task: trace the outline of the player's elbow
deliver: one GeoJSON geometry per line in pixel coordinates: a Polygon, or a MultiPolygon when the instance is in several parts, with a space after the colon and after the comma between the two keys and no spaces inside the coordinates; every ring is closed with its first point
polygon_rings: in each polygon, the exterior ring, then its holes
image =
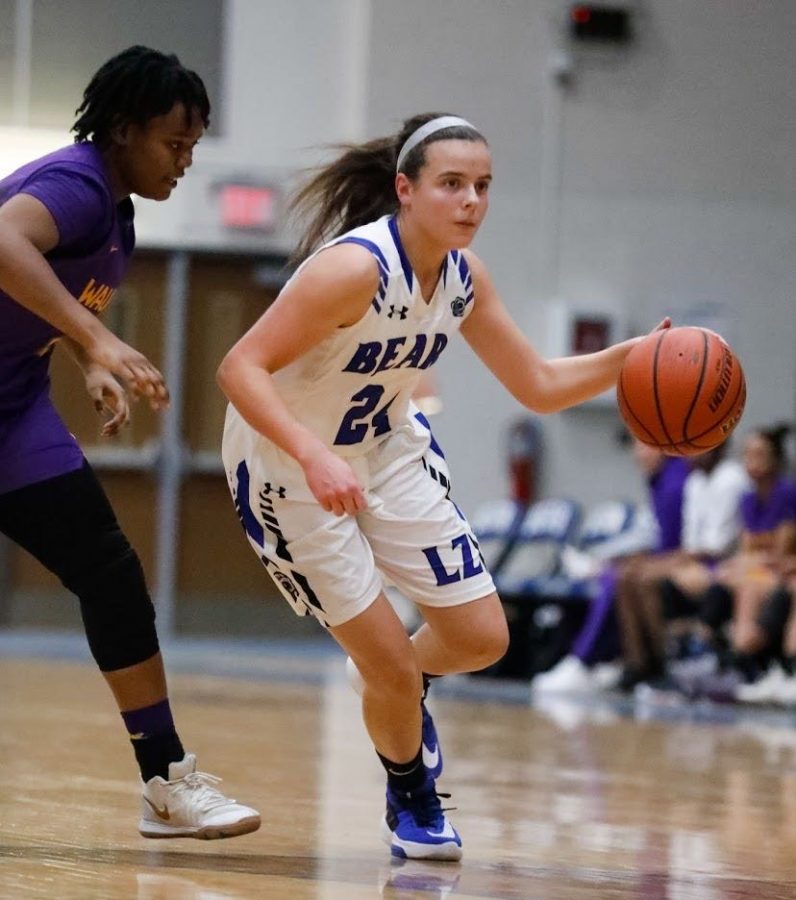
{"type": "Polygon", "coordinates": [[[220,389],[227,398],[231,400],[236,380],[235,373],[237,366],[233,347],[225,356],[222,360],[216,371],[216,381],[220,389]]]}
{"type": "Polygon", "coordinates": [[[559,411],[567,405],[561,404],[548,395],[542,394],[536,394],[531,397],[523,400],[523,405],[531,412],[542,415],[554,413],[559,411]]]}

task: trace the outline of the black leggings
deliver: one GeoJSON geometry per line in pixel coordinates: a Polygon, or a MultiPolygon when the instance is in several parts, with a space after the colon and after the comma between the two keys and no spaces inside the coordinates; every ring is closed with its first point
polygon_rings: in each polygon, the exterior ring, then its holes
{"type": "Polygon", "coordinates": [[[78,597],[90,647],[102,671],[112,671],[142,662],[158,652],[158,643],[154,625],[154,611],[139,560],[120,528],[106,495],[89,464],[85,462],[83,468],[0,495],[0,531],[35,557],[78,597]]]}

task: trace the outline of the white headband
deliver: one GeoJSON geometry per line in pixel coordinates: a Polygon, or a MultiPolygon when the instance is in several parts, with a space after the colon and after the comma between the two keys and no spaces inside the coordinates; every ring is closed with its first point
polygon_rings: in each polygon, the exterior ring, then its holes
{"type": "Polygon", "coordinates": [[[453,127],[467,127],[476,130],[473,125],[466,120],[456,116],[441,116],[426,122],[410,135],[403,145],[398,155],[396,166],[396,171],[400,171],[406,157],[418,144],[434,133],[440,130],[453,127]]]}

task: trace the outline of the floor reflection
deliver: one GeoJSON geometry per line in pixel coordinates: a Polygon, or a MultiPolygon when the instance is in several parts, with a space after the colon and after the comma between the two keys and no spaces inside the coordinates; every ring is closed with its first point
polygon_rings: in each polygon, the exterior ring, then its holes
{"type": "Polygon", "coordinates": [[[0,897],[71,900],[244,900],[358,900],[368,898],[504,898],[508,900],[775,900],[796,897],[796,732],[791,721],[757,716],[748,719],[647,703],[642,716],[631,705],[567,697],[531,707],[512,687],[501,700],[496,686],[436,685],[430,698],[447,764],[439,788],[452,794],[450,815],[463,837],[465,856],[460,864],[391,860],[377,833],[384,800],[384,775],[364,733],[357,700],[336,662],[318,683],[175,675],[172,693],[184,733],[237,795],[263,810],[263,828],[254,835],[222,842],[147,842],[136,835],[137,798],[134,771],[111,699],[89,665],[0,659],[0,693],[4,699],[4,726],[0,734],[0,897]]]}
{"type": "Polygon", "coordinates": [[[380,868],[378,885],[380,897],[389,898],[404,898],[422,892],[423,896],[437,900],[443,900],[455,893],[462,872],[460,863],[437,863],[418,860],[403,860],[395,859],[380,868]]]}

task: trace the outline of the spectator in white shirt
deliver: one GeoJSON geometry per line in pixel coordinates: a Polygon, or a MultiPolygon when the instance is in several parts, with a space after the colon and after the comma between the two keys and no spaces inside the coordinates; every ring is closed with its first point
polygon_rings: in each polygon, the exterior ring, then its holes
{"type": "Polygon", "coordinates": [[[683,527],[681,549],[650,559],[621,580],[617,588],[617,605],[625,663],[620,689],[630,690],[637,684],[662,677],[665,673],[665,622],[660,586],[665,583],[670,593],[669,601],[680,599],[685,608],[688,604],[686,598],[701,595],[709,586],[714,565],[733,551],[741,531],[740,498],[749,485],[748,478],[741,463],[726,458],[727,443],[692,460],[693,471],[686,478],[683,505],[683,527]]]}

